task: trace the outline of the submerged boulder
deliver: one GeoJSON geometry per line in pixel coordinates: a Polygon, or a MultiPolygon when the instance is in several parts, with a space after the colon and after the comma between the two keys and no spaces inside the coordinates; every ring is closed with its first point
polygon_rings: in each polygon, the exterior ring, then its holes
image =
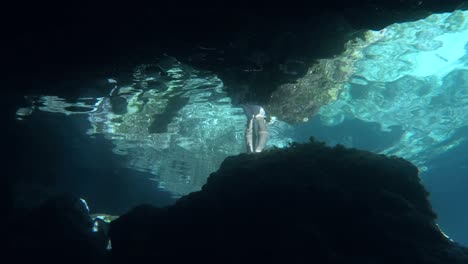
{"type": "Polygon", "coordinates": [[[258,154],[243,154],[227,158],[217,172],[211,174],[202,190],[183,197],[173,206],[160,208],[144,205],[135,208],[111,223],[110,236],[113,247],[111,262],[122,263],[144,257],[151,257],[161,262],[182,263],[186,262],[223,263],[468,263],[468,250],[455,244],[443,234],[435,222],[436,217],[428,200],[428,193],[420,182],[417,168],[406,160],[338,146],[332,148],[320,143],[312,141],[306,144],[293,144],[287,149],[275,149],[258,154]]]}

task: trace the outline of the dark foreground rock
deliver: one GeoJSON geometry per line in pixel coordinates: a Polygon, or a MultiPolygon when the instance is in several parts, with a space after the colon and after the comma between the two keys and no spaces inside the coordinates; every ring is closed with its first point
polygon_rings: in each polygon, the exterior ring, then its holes
{"type": "Polygon", "coordinates": [[[45,201],[39,206],[22,210],[16,210],[8,219],[8,225],[3,227],[4,233],[2,237],[4,241],[2,258],[9,261],[2,263],[47,263],[51,264],[60,263],[84,263],[88,264],[97,263],[104,264],[108,259],[106,248],[108,241],[101,227],[93,231],[94,222],[89,214],[89,209],[85,201],[70,194],[59,194],[51,197],[45,201]]]}
{"type": "Polygon", "coordinates": [[[180,199],[174,206],[159,208],[143,205],[138,207],[111,223],[110,234],[113,247],[111,263],[127,263],[149,258],[160,263],[391,263],[468,263],[468,250],[458,246],[445,237],[435,223],[436,216],[428,200],[428,193],[420,183],[417,168],[405,160],[337,146],[332,148],[313,142],[308,144],[296,144],[287,149],[270,151],[256,155],[239,155],[226,159],[219,170],[211,175],[203,189],[180,199]]]}

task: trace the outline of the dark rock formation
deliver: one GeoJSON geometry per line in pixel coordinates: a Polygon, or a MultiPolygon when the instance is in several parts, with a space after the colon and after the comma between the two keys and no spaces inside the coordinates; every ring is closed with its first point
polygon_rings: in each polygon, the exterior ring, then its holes
{"type": "Polygon", "coordinates": [[[405,160],[339,146],[331,148],[319,143],[313,142],[306,144],[293,144],[290,148],[270,151],[256,155],[243,154],[225,159],[219,170],[211,175],[202,190],[183,197],[174,206],[159,208],[143,205],[138,207],[111,223],[110,233],[113,249],[111,261],[115,263],[129,263],[143,257],[164,263],[399,263],[468,263],[468,250],[455,245],[446,238],[435,223],[436,217],[427,199],[428,193],[419,181],[417,168],[405,160]]]}
{"type": "Polygon", "coordinates": [[[68,194],[62,194],[50,198],[37,207],[20,210],[16,210],[13,215],[9,218],[8,227],[3,238],[5,242],[3,248],[5,253],[2,258],[9,259],[15,263],[29,263],[33,262],[44,263],[104,263],[107,259],[107,253],[106,249],[108,241],[106,235],[102,232],[93,232],[93,222],[91,218],[86,204],[78,198],[68,194]]]}
{"type": "MultiPolygon", "coordinates": [[[[38,83],[42,80],[53,82],[58,75],[70,80],[81,79],[86,75],[88,79],[125,71],[137,64],[154,60],[166,53],[194,66],[214,72],[222,78],[234,103],[253,101],[264,104],[268,102],[271,94],[282,84],[292,83],[303,75],[316,59],[332,57],[342,51],[346,42],[368,29],[377,30],[396,22],[412,21],[426,17],[432,13],[449,12],[466,7],[463,0],[399,0],[365,0],[353,2],[342,0],[322,1],[318,3],[303,1],[268,3],[258,1],[223,3],[211,0],[182,3],[160,2],[150,5],[141,3],[123,4],[105,1],[91,5],[85,3],[71,7],[63,3],[33,4],[26,11],[22,5],[12,6],[6,16],[1,17],[7,22],[13,19],[18,22],[6,31],[9,40],[6,44],[9,51],[4,60],[11,70],[8,77],[15,82],[22,80],[15,88],[40,90],[38,83]]],[[[76,94],[73,87],[60,87],[54,93],[76,94]]]]}

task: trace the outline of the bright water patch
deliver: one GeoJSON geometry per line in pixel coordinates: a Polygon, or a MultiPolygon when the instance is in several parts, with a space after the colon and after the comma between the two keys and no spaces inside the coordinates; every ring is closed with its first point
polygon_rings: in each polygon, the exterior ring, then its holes
{"type": "Polygon", "coordinates": [[[391,127],[398,126],[404,130],[402,137],[392,146],[381,152],[385,154],[400,156],[409,160],[424,170],[430,167],[429,161],[438,155],[445,152],[467,140],[457,132],[468,124],[468,11],[457,11],[452,13],[436,14],[415,22],[394,24],[380,31],[369,31],[372,41],[361,50],[356,51],[361,57],[355,64],[354,74],[337,100],[321,108],[319,115],[325,125],[336,126],[346,118],[378,123],[385,132],[391,127]]]}
{"type": "MultiPolygon", "coordinates": [[[[107,97],[91,98],[78,98],[73,103],[54,95],[27,97],[32,106],[18,109],[18,119],[23,119],[37,110],[68,115],[87,115],[90,126],[87,132],[90,137],[99,134],[112,141],[114,154],[124,156],[126,161],[125,167],[154,174],[153,180],[159,182],[161,187],[173,193],[175,197],[200,190],[209,174],[217,170],[224,159],[228,156],[245,152],[244,133],[247,121],[241,107],[233,107],[223,87],[223,82],[216,76],[210,73],[196,70],[170,57],[164,61],[153,65],[139,65],[135,70],[133,83],[114,87],[107,97]]],[[[292,131],[292,127],[283,122],[277,120],[268,126],[270,136],[267,147],[284,147],[292,140],[287,134],[292,131]]]]}

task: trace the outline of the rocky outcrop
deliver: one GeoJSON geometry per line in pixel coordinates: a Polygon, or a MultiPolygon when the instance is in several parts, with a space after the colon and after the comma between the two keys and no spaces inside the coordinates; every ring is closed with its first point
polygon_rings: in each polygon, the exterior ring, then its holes
{"type": "Polygon", "coordinates": [[[100,227],[93,231],[94,220],[90,217],[87,205],[85,201],[69,194],[60,194],[51,197],[38,206],[21,210],[15,210],[8,220],[8,228],[3,227],[5,232],[2,238],[5,242],[3,248],[4,252],[3,257],[17,263],[45,262],[48,263],[104,263],[108,260],[106,249],[108,242],[105,232],[100,227]]]}
{"type": "MultiPolygon", "coordinates": [[[[392,0],[365,0],[353,3],[343,0],[323,1],[316,3],[298,1],[273,3],[251,1],[244,3],[222,4],[211,0],[183,4],[159,3],[152,5],[124,5],[116,3],[95,3],[91,6],[78,5],[71,9],[63,5],[43,4],[33,7],[27,13],[22,6],[13,6],[8,16],[1,17],[7,21],[20,16],[30,18],[19,22],[9,29],[10,42],[8,48],[12,50],[4,59],[12,71],[8,75],[16,85],[19,79],[35,79],[34,83],[20,83],[23,89],[41,90],[40,80],[55,81],[55,73],[68,74],[67,79],[76,79],[75,72],[80,72],[80,76],[99,76],[125,72],[138,64],[148,62],[148,58],[157,58],[165,53],[193,66],[212,71],[222,78],[234,103],[253,101],[266,104],[279,85],[291,83],[302,77],[317,59],[330,58],[344,51],[344,44],[370,29],[379,30],[393,23],[411,21],[426,17],[432,13],[449,12],[467,7],[463,0],[440,1],[436,0],[402,0],[396,2],[392,0]]],[[[73,87],[59,87],[54,93],[76,95],[73,87]]]]}
{"type": "Polygon", "coordinates": [[[227,158],[218,171],[211,175],[201,191],[192,193],[180,199],[175,205],[164,208],[157,208],[141,205],[111,223],[110,236],[113,245],[112,262],[125,263],[147,257],[166,263],[202,262],[207,263],[417,263],[468,263],[468,250],[454,244],[441,232],[435,222],[436,217],[428,200],[428,193],[419,181],[417,168],[405,160],[337,146],[332,148],[316,142],[305,144],[295,144],[283,150],[272,150],[256,155],[243,154],[227,158]]]}

